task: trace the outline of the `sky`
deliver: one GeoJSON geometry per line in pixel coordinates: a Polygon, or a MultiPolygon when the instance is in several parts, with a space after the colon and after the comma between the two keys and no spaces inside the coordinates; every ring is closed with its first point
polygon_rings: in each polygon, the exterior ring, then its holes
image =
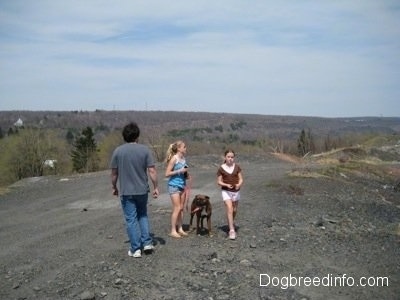
{"type": "Polygon", "coordinates": [[[183,111],[333,117],[348,117],[369,116],[400,117],[400,0],[253,0],[176,0],[172,1],[102,0],[0,0],[0,111],[15,110],[36,110],[73,111],[116,110],[183,111]]]}

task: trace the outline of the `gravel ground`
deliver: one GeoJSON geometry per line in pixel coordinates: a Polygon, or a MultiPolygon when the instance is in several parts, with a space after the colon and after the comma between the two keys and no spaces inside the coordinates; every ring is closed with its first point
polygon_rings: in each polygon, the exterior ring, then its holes
{"type": "MultiPolygon", "coordinates": [[[[160,183],[162,195],[148,204],[151,226],[156,248],[153,254],[137,258],[127,257],[128,243],[118,199],[112,196],[109,171],[61,178],[56,176],[26,179],[13,185],[8,193],[0,196],[0,299],[320,299],[400,299],[400,202],[396,202],[400,194],[366,177],[352,178],[339,175],[335,178],[308,176],[290,177],[286,174],[294,169],[310,173],[310,166],[297,165],[270,157],[237,157],[243,169],[245,182],[237,218],[238,236],[236,241],[227,240],[224,209],[215,180],[216,169],[220,161],[218,157],[203,157],[188,157],[193,178],[192,198],[198,193],[210,195],[213,208],[212,222],[213,236],[191,234],[179,240],[168,237],[171,204],[163,180],[163,165],[159,169],[160,183]],[[374,286],[360,286],[367,283],[374,286]]],[[[185,223],[189,223],[189,215],[185,214],[185,223]]]]}

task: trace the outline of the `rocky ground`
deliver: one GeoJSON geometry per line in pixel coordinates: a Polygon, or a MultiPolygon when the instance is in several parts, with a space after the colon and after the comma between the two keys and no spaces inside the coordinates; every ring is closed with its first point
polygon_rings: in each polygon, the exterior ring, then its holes
{"type": "MultiPolygon", "coordinates": [[[[214,179],[220,157],[188,157],[193,178],[192,196],[201,193],[211,196],[213,208],[212,222],[213,236],[191,234],[179,240],[168,237],[170,210],[170,200],[166,192],[162,165],[159,169],[162,196],[150,201],[149,211],[153,235],[156,248],[154,253],[140,258],[131,258],[127,256],[128,244],[118,199],[111,195],[109,171],[61,178],[56,176],[26,179],[15,184],[0,197],[0,299],[323,299],[400,299],[400,193],[394,189],[395,182],[385,182],[375,177],[354,173],[340,173],[320,177],[322,165],[280,160],[272,156],[260,157],[237,157],[243,169],[245,181],[237,219],[238,237],[235,241],[227,240],[224,208],[214,179]]],[[[185,223],[190,222],[187,213],[185,223]]]]}

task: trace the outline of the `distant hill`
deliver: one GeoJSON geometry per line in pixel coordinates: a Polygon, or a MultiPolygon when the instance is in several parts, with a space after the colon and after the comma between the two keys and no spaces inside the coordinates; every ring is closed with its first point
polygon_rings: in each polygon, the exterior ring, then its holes
{"type": "Polygon", "coordinates": [[[156,130],[161,134],[174,130],[194,129],[217,132],[222,130],[226,131],[235,130],[240,133],[242,138],[246,136],[250,139],[254,137],[263,136],[287,138],[297,138],[302,129],[311,129],[314,135],[319,136],[329,135],[333,136],[344,135],[348,133],[371,133],[394,134],[400,133],[400,117],[365,117],[343,118],[332,118],[297,116],[219,113],[199,112],[153,111],[111,111],[98,110],[94,111],[0,111],[0,126],[3,132],[13,127],[15,122],[21,119],[24,127],[35,127],[65,129],[80,129],[88,126],[109,130],[120,129],[130,121],[136,121],[144,131],[149,130],[156,130]]]}

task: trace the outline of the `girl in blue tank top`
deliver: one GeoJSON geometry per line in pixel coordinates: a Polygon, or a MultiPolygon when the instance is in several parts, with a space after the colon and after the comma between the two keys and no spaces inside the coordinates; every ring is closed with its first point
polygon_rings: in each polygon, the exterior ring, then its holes
{"type": "Polygon", "coordinates": [[[167,166],[165,176],[168,177],[168,190],[173,208],[171,215],[171,230],[169,235],[174,238],[180,238],[189,235],[182,229],[183,221],[183,210],[186,199],[185,189],[186,185],[186,179],[188,175],[188,167],[185,160],[186,146],[183,141],[178,141],[172,144],[171,144],[167,152],[166,158],[167,166]]]}

